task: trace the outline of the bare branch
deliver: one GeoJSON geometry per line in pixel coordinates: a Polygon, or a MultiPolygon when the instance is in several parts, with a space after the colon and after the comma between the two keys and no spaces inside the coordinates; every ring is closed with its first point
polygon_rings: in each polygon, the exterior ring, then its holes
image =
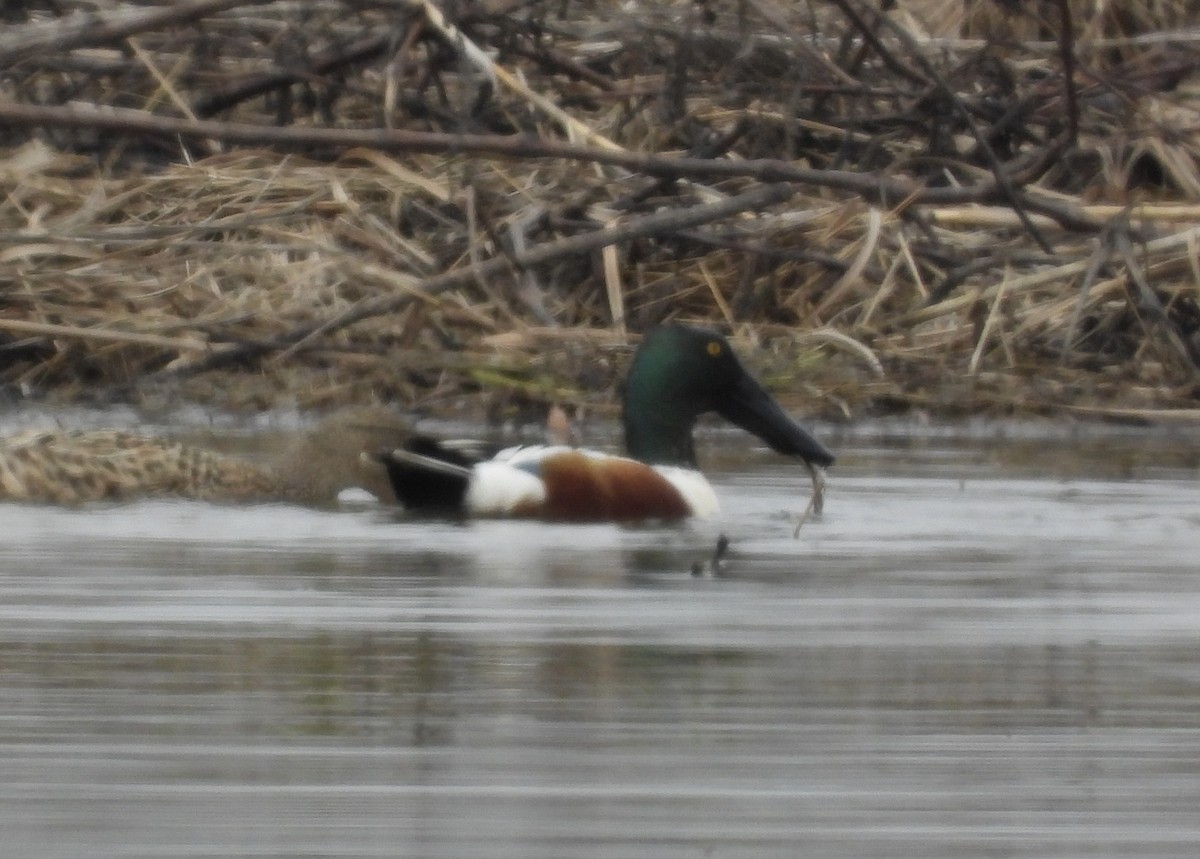
{"type": "Polygon", "coordinates": [[[723,160],[681,157],[612,150],[526,136],[506,136],[375,129],[348,129],[317,127],[276,127],[250,124],[189,120],[122,108],[60,107],[0,103],[0,121],[19,126],[82,128],[108,132],[220,141],[228,144],[261,145],[304,151],[319,149],[345,151],[360,147],[382,151],[488,155],[514,159],[555,158],[605,164],[656,177],[708,180],[739,177],[768,182],[788,182],[851,192],[885,207],[918,204],[940,205],[973,202],[1010,202],[1016,197],[1031,209],[1041,212],[1070,228],[1099,229],[1101,225],[1048,200],[1041,204],[1033,192],[1003,191],[994,180],[967,187],[929,187],[880,174],[806,168],[780,159],[723,160]]]}
{"type": "Polygon", "coordinates": [[[65,19],[13,27],[6,26],[0,36],[0,67],[6,67],[25,59],[52,51],[64,51],[82,47],[92,47],[120,41],[136,34],[164,27],[179,26],[213,14],[246,5],[259,5],[248,0],[189,0],[152,8],[133,7],[107,14],[75,13],[65,19]]]}

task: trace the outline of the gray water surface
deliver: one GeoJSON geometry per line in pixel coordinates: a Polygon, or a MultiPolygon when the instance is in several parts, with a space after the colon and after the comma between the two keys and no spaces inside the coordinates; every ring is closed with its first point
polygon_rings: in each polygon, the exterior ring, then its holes
{"type": "Polygon", "coordinates": [[[839,438],[825,516],[791,537],[808,488],[801,471],[733,434],[710,439],[704,454],[727,514],[721,524],[674,527],[556,526],[508,522],[414,522],[378,505],[318,511],[279,505],[240,508],[167,501],[66,510],[8,504],[0,514],[0,856],[511,857],[1196,857],[1200,840],[1200,461],[1189,439],[1154,433],[1099,433],[1085,438],[931,430],[921,434],[862,431],[839,438]],[[733,543],[721,577],[691,575],[722,529],[733,543]]]}

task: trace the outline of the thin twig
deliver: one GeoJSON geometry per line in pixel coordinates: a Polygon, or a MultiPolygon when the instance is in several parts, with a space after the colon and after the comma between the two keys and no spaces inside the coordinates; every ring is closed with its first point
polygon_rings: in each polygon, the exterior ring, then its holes
{"type": "MultiPolygon", "coordinates": [[[[476,154],[518,159],[553,158],[622,166],[637,173],[674,178],[710,179],[739,177],[768,182],[790,182],[847,191],[889,208],[902,202],[939,205],[1006,200],[1018,192],[1003,193],[994,181],[966,187],[929,187],[880,174],[806,168],[789,161],[774,159],[714,160],[618,151],[532,137],[444,133],[401,130],[266,126],[243,123],[183,120],[129,109],[86,106],[61,107],[0,103],[0,121],[19,126],[79,128],[110,132],[212,140],[251,145],[266,145],[295,150],[372,148],[390,152],[417,152],[435,154],[476,154]]],[[[1040,199],[1034,191],[1017,195],[1026,208],[1039,210],[1070,228],[1097,229],[1101,227],[1061,202],[1040,199]]]]}

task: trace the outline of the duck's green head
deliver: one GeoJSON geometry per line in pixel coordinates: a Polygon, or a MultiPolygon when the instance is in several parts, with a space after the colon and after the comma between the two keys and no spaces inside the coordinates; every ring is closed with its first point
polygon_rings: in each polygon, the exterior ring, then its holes
{"type": "Polygon", "coordinates": [[[826,467],[834,462],[834,456],[784,411],[775,399],[745,369],[732,350],[727,340],[712,330],[672,324],[651,331],[644,338],[634,358],[624,387],[624,420],[627,450],[632,457],[655,464],[697,465],[691,433],[699,415],[713,411],[755,435],[778,453],[799,457],[816,466],[826,467]]]}

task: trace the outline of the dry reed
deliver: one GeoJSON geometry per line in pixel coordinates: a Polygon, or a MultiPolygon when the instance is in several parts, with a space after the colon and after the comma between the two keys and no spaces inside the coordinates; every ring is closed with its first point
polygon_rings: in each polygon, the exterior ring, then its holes
{"type": "Polygon", "coordinates": [[[1196,413],[1200,359],[1200,40],[1196,0],[1131,4],[1076,0],[980,3],[908,0],[886,14],[870,2],[534,0],[245,3],[195,0],[165,4],[55,3],[54,13],[12,9],[0,45],[0,379],[12,391],[67,399],[168,396],[243,408],[382,400],[442,410],[476,394],[500,411],[557,400],[607,409],[636,332],[667,319],[701,320],[730,330],[768,381],[831,417],[914,408],[942,414],[1068,413],[1151,420],[1196,413]]]}

